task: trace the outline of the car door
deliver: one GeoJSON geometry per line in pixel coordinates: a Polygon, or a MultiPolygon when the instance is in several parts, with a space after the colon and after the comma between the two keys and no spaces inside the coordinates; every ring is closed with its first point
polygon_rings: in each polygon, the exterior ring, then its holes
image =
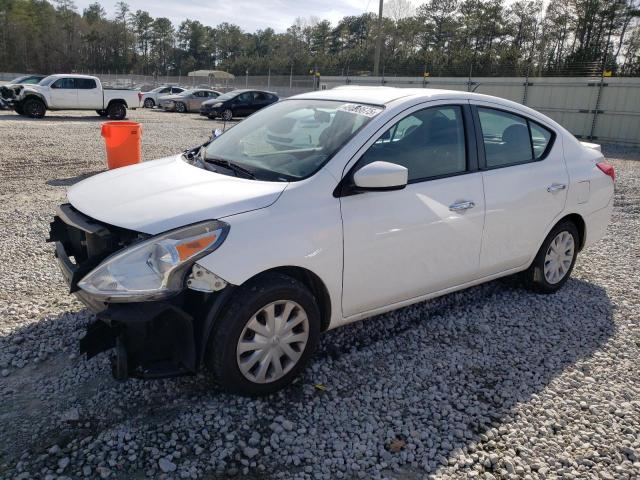
{"type": "Polygon", "coordinates": [[[50,93],[51,91],[51,103],[50,108],[61,109],[67,108],[72,109],[77,108],[78,104],[78,94],[75,79],[66,77],[67,78],[61,78],[55,81],[51,86],[50,93]]]}
{"type": "Polygon", "coordinates": [[[234,115],[241,116],[245,116],[251,114],[250,105],[253,99],[252,92],[245,92],[240,94],[233,100],[233,104],[232,108],[234,115]]]}
{"type": "Polygon", "coordinates": [[[94,79],[82,78],[77,78],[75,79],[78,95],[78,104],[79,108],[94,109],[101,109],[104,107],[104,103],[102,90],[98,87],[96,82],[94,79]]]}
{"type": "Polygon", "coordinates": [[[262,92],[253,92],[253,101],[251,111],[252,109],[252,113],[261,109],[268,105],[268,97],[266,93],[262,92]]]}
{"type": "Polygon", "coordinates": [[[489,275],[520,267],[528,263],[537,251],[548,229],[565,207],[568,182],[568,175],[564,160],[561,142],[556,140],[552,128],[525,116],[516,110],[499,107],[492,103],[472,101],[478,132],[478,138],[482,138],[480,156],[480,163],[485,190],[486,216],[480,261],[481,273],[489,275]]]}
{"type": "Polygon", "coordinates": [[[419,297],[471,281],[477,277],[484,216],[482,173],[477,170],[477,157],[470,109],[468,105],[430,102],[429,107],[416,107],[388,124],[384,132],[370,140],[361,151],[366,149],[348,175],[365,164],[375,161],[393,162],[407,167],[409,182],[403,190],[358,193],[340,198],[343,222],[344,267],[342,308],[344,316],[348,317],[419,297]]]}
{"type": "Polygon", "coordinates": [[[200,105],[204,100],[205,96],[205,91],[194,91],[187,99],[187,104],[190,111],[194,110],[198,110],[200,105]]]}

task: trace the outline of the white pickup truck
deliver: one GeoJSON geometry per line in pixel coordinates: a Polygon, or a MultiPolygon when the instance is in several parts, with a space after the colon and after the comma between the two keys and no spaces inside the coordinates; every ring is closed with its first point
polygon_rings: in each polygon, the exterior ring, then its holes
{"type": "Polygon", "coordinates": [[[100,116],[104,116],[114,120],[120,120],[126,117],[127,108],[134,109],[139,108],[141,95],[139,91],[128,89],[122,89],[104,88],[97,77],[84,75],[75,75],[57,74],[46,77],[35,85],[12,85],[8,87],[0,87],[0,96],[13,107],[17,113],[34,118],[43,118],[47,110],[95,110],[100,116]]]}

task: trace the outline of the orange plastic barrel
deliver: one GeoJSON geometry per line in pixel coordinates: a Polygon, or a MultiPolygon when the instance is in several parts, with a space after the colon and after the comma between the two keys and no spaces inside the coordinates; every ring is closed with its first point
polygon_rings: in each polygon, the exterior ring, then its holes
{"type": "Polygon", "coordinates": [[[140,124],[135,122],[118,121],[102,123],[101,134],[105,140],[108,169],[113,169],[125,166],[136,164],[141,162],[141,141],[142,129],[140,124]]]}

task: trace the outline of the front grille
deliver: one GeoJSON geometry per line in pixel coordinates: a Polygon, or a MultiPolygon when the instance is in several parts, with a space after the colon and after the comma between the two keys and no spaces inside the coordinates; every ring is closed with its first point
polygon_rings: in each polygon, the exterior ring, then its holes
{"type": "Polygon", "coordinates": [[[84,215],[69,204],[64,204],[59,207],[58,212],[50,226],[50,236],[46,242],[56,242],[60,244],[66,255],[73,264],[73,270],[70,285],[71,291],[77,291],[77,282],[93,269],[108,256],[138,240],[149,237],[148,235],[103,223],[84,215]]]}

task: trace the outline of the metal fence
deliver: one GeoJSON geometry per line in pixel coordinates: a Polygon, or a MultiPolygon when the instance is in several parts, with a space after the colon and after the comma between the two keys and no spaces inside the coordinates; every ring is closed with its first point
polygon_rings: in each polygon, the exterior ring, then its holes
{"type": "MultiPolygon", "coordinates": [[[[341,85],[379,85],[401,87],[448,89],[475,92],[497,96],[518,102],[540,111],[557,121],[579,138],[588,138],[601,142],[610,142],[640,145],[640,78],[636,77],[419,77],[325,76],[315,79],[310,75],[285,75],[237,76],[233,79],[223,80],[206,77],[172,76],[152,76],[106,73],[96,73],[103,83],[111,86],[139,88],[144,91],[159,85],[172,84],[190,87],[208,87],[224,91],[240,88],[253,88],[274,91],[282,98],[320,88],[328,89],[341,85]]],[[[20,74],[0,73],[0,80],[10,80],[20,74]]]]}

